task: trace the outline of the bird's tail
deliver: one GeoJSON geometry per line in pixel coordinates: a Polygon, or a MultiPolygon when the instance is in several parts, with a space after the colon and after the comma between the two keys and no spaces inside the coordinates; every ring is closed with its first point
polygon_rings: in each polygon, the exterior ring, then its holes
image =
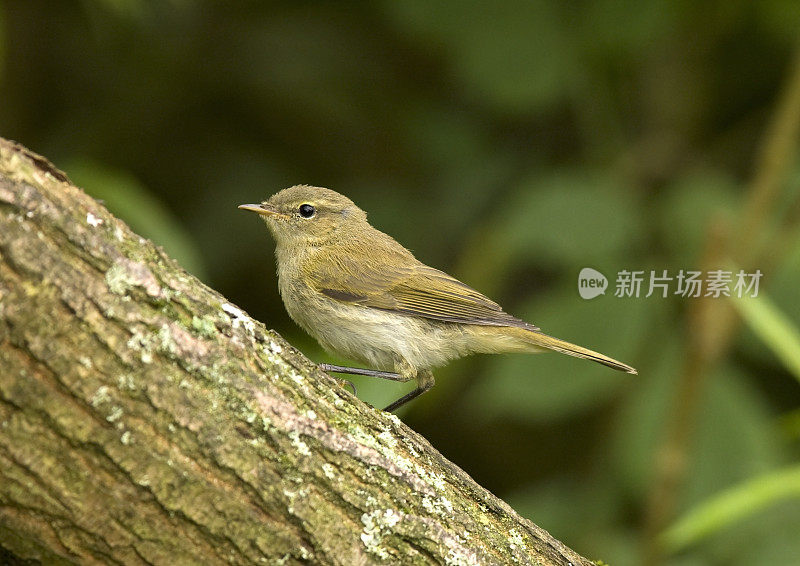
{"type": "Polygon", "coordinates": [[[638,374],[636,369],[626,364],[594,351],[542,333],[537,331],[530,331],[524,330],[517,336],[524,337],[525,341],[537,347],[555,351],[575,357],[587,359],[607,366],[617,370],[633,374],[638,374]]]}

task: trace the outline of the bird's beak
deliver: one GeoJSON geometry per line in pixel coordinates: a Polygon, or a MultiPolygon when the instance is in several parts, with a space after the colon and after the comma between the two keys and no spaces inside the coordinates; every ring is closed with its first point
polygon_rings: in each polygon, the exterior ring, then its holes
{"type": "Polygon", "coordinates": [[[279,212],[269,205],[264,203],[265,204],[243,204],[238,206],[239,209],[251,211],[255,212],[263,216],[276,216],[280,217],[285,216],[279,212]]]}

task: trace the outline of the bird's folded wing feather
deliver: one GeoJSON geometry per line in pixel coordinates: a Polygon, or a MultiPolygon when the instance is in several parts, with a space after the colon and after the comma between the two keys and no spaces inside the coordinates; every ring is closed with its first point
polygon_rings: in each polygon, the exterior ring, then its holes
{"type": "Polygon", "coordinates": [[[309,274],[313,286],[320,292],[337,301],[413,316],[448,322],[497,326],[515,326],[537,331],[537,327],[507,314],[499,305],[465,284],[445,273],[418,262],[409,254],[411,261],[390,262],[365,261],[358,262],[346,257],[326,265],[336,265],[334,269],[309,274]]]}

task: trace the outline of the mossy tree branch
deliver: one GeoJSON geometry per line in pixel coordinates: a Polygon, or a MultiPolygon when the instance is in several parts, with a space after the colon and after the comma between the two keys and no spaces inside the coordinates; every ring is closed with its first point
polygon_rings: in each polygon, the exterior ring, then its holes
{"type": "Polygon", "coordinates": [[[279,337],[191,276],[149,241],[140,238],[42,158],[9,141],[0,139],[0,548],[2,559],[48,563],[151,564],[338,564],[399,563],[587,565],[591,564],[481,487],[395,417],[372,408],[352,396],[279,337]]]}

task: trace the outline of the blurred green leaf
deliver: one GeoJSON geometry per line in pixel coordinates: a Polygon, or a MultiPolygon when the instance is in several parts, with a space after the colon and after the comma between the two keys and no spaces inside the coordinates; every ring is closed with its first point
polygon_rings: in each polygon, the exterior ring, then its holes
{"type": "Polygon", "coordinates": [[[687,512],[663,534],[663,540],[669,551],[676,552],[701,539],[722,530],[731,524],[747,516],[758,513],[768,506],[785,499],[800,499],[800,466],[793,466],[788,468],[775,471],[741,483],[701,503],[687,512]]]}
{"type": "Polygon", "coordinates": [[[563,25],[561,4],[544,0],[517,0],[500,3],[462,2],[455,11],[450,3],[405,0],[401,2],[387,2],[383,4],[391,19],[412,37],[424,36],[443,48],[452,65],[452,71],[456,78],[470,90],[475,100],[492,104],[504,112],[523,113],[542,110],[553,105],[568,92],[570,78],[576,70],[575,50],[567,27],[563,25]]]}
{"type": "Polygon", "coordinates": [[[147,10],[147,3],[141,0],[93,0],[93,3],[99,7],[101,7],[119,17],[130,19],[139,19],[147,10]]]}
{"type": "Polygon", "coordinates": [[[681,359],[684,355],[679,337],[674,331],[674,326],[666,325],[650,338],[659,344],[646,372],[639,368],[641,374],[621,405],[612,428],[612,435],[609,441],[608,455],[615,485],[631,499],[644,500],[651,483],[655,448],[664,436],[665,417],[675,393],[675,382],[681,369],[681,359]]]}
{"type": "MultiPolygon", "coordinates": [[[[694,440],[689,448],[689,464],[682,496],[681,506],[685,507],[696,504],[725,487],[774,468],[784,462],[787,455],[780,440],[776,435],[774,417],[766,401],[765,396],[742,369],[732,362],[722,366],[708,378],[696,423],[694,440]]],[[[673,406],[667,405],[665,418],[673,406]]],[[[666,402],[671,402],[674,398],[670,396],[666,402]]]]}
{"type": "Polygon", "coordinates": [[[720,171],[707,170],[694,172],[676,181],[665,194],[665,199],[660,209],[661,217],[660,222],[664,240],[674,256],[684,263],[678,268],[691,269],[699,259],[701,247],[706,240],[709,220],[714,220],[724,216],[732,217],[732,211],[737,207],[737,193],[740,189],[732,178],[720,171]]]}
{"type": "Polygon", "coordinates": [[[583,13],[586,31],[583,37],[592,39],[591,48],[603,47],[614,57],[639,57],[643,54],[642,46],[656,43],[666,34],[675,31],[676,22],[680,22],[681,8],[668,0],[652,0],[644,2],[640,0],[597,0],[586,5],[586,9],[583,13]]]}
{"type": "Polygon", "coordinates": [[[745,322],[775,354],[792,374],[800,381],[800,331],[772,302],[764,293],[760,292],[758,297],[731,297],[731,301],[745,322]]]}
{"type": "Polygon", "coordinates": [[[757,15],[763,23],[764,27],[777,37],[792,44],[796,43],[797,37],[797,30],[800,29],[800,4],[795,0],[762,0],[758,5],[757,15]]]}
{"type": "Polygon", "coordinates": [[[797,408],[781,416],[780,421],[780,428],[785,434],[787,438],[794,440],[800,440],[800,408],[797,408]]]}
{"type": "MultiPolygon", "coordinates": [[[[679,506],[684,509],[699,505],[718,494],[720,490],[773,469],[786,460],[785,448],[776,437],[773,417],[761,394],[737,366],[725,365],[708,378],[703,394],[702,406],[693,429],[693,440],[686,455],[688,465],[681,491],[679,506]]],[[[674,339],[659,342],[663,357],[659,365],[642,377],[641,385],[633,390],[613,428],[614,436],[611,442],[609,480],[616,487],[628,492],[620,497],[639,501],[645,500],[653,487],[654,473],[653,463],[659,459],[658,449],[664,441],[665,427],[674,407],[677,379],[683,369],[680,342],[674,339]]],[[[747,566],[762,561],[753,559],[760,555],[782,555],[784,544],[792,545],[783,528],[778,528],[792,515],[791,510],[777,509],[762,520],[745,521],[698,546],[688,557],[704,557],[700,562],[747,566]]]]}
{"type": "Polygon", "coordinates": [[[519,183],[509,196],[491,201],[493,209],[482,225],[476,227],[459,262],[459,275],[480,291],[491,295],[497,292],[510,273],[525,265],[554,266],[577,273],[585,266],[611,265],[613,271],[631,266],[619,265],[622,260],[638,242],[636,235],[642,231],[641,211],[623,183],[603,173],[578,170],[551,173],[536,173],[519,183]]]}
{"type": "Polygon", "coordinates": [[[560,476],[548,481],[539,482],[508,494],[503,497],[517,512],[541,526],[558,539],[570,541],[570,546],[587,556],[600,557],[606,562],[614,565],[631,563],[635,557],[630,541],[631,532],[626,532],[617,525],[609,524],[607,518],[618,503],[612,490],[602,488],[596,483],[589,484],[577,477],[564,477],[560,476]]]}
{"type": "Polygon", "coordinates": [[[105,206],[114,214],[125,221],[136,232],[161,246],[188,271],[203,280],[206,276],[203,258],[190,235],[182,226],[180,219],[170,212],[162,202],[148,191],[139,181],[129,174],[92,161],[82,160],[74,160],[63,168],[75,183],[92,196],[103,201],[105,206]]]}
{"type": "MultiPolygon", "coordinates": [[[[800,279],[800,232],[792,240],[786,242],[788,252],[780,265],[776,265],[769,271],[765,270],[763,282],[768,287],[770,299],[781,306],[781,311],[791,320],[800,322],[800,303],[797,299],[797,283],[800,279]]],[[[752,272],[759,266],[743,266],[752,272]]]]}
{"type": "MultiPolygon", "coordinates": [[[[774,304],[780,305],[780,310],[784,318],[797,327],[800,320],[800,301],[797,301],[797,283],[800,279],[800,232],[793,239],[781,244],[788,249],[781,264],[773,266],[769,269],[758,265],[746,266],[746,271],[753,272],[760,267],[764,275],[761,282],[769,291],[768,299],[774,304]]],[[[758,335],[752,326],[745,324],[736,341],[736,347],[748,360],[757,365],[765,367],[776,367],[783,363],[773,352],[771,347],[758,335]]],[[[789,208],[788,202],[784,207],[789,208]]]]}
{"type": "Polygon", "coordinates": [[[627,252],[635,241],[633,235],[640,230],[641,213],[621,180],[612,178],[607,173],[573,170],[536,175],[519,184],[511,198],[504,202],[496,203],[496,228],[509,254],[516,258],[528,258],[555,262],[573,269],[579,269],[589,262],[599,263],[627,252]]]}
{"type": "MultiPolygon", "coordinates": [[[[695,439],[688,457],[690,461],[684,493],[685,504],[693,504],[704,499],[724,486],[765,471],[779,464],[784,456],[774,432],[774,423],[760,393],[735,366],[726,365],[710,377],[704,396],[701,413],[695,426],[695,439]]],[[[641,381],[625,404],[613,429],[616,437],[612,440],[611,455],[615,477],[635,499],[645,498],[653,480],[653,463],[656,459],[656,451],[663,441],[666,424],[675,402],[676,387],[682,367],[682,345],[672,337],[657,337],[661,358],[651,371],[640,376],[641,381]]]]}
{"type": "MultiPolygon", "coordinates": [[[[637,566],[641,564],[640,546],[642,537],[637,530],[629,527],[613,518],[624,511],[618,507],[622,500],[616,492],[613,477],[607,482],[599,482],[596,478],[590,483],[583,478],[560,478],[535,484],[515,491],[503,497],[517,512],[544,528],[559,540],[568,540],[570,547],[595,560],[602,559],[603,563],[615,566],[637,566]]],[[[709,563],[697,557],[681,557],[669,561],[670,566],[705,566],[709,563]]]]}

